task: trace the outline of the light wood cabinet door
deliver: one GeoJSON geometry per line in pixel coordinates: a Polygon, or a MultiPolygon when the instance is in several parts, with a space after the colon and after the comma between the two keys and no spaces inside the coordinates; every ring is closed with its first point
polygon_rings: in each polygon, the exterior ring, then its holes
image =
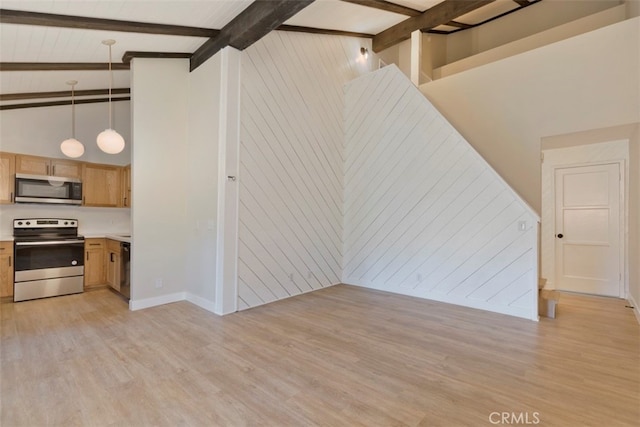
{"type": "Polygon", "coordinates": [[[13,286],[14,282],[13,265],[13,242],[6,241],[4,242],[0,242],[0,297],[6,297],[13,296],[13,286]]]}
{"type": "Polygon", "coordinates": [[[0,204],[8,204],[13,203],[15,183],[15,155],[8,153],[0,153],[0,204]]]}
{"type": "Polygon", "coordinates": [[[82,175],[82,162],[62,159],[53,159],[42,157],[19,154],[15,156],[15,169],[16,173],[23,174],[41,175],[50,176],[55,176],[80,179],[82,175]]]}
{"type": "Polygon", "coordinates": [[[82,167],[83,163],[76,161],[60,159],[51,159],[51,175],[56,176],[69,178],[73,178],[82,179],[82,167]]]}
{"type": "Polygon", "coordinates": [[[111,207],[118,207],[122,206],[121,188],[121,167],[112,165],[92,164],[84,164],[82,176],[83,186],[83,206],[111,207]]]}
{"type": "Polygon", "coordinates": [[[18,154],[20,155],[16,155],[16,160],[15,169],[16,173],[21,174],[44,175],[49,176],[51,172],[50,160],[49,158],[25,155],[18,154]]]}
{"type": "Polygon", "coordinates": [[[85,253],[84,276],[84,287],[87,288],[104,285],[106,281],[105,262],[105,239],[99,238],[89,238],[85,240],[85,253]]]}
{"type": "Polygon", "coordinates": [[[131,207],[131,165],[126,165],[122,170],[122,185],[123,207],[131,207]]]}
{"type": "Polygon", "coordinates": [[[120,291],[120,281],[121,259],[121,251],[120,242],[115,240],[106,239],[106,250],[107,254],[106,263],[106,282],[113,288],[120,291]]]}

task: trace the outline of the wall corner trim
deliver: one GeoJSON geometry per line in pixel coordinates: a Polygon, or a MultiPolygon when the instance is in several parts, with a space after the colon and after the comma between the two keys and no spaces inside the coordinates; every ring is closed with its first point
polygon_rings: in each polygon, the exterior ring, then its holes
{"type": "Polygon", "coordinates": [[[627,300],[633,308],[633,311],[636,319],[639,324],[640,324],[640,308],[638,304],[630,293],[628,293],[627,298],[627,300]]]}
{"type": "Polygon", "coordinates": [[[194,294],[190,292],[185,292],[185,300],[195,305],[208,311],[217,314],[222,315],[216,311],[215,301],[212,301],[194,294]]]}
{"type": "Polygon", "coordinates": [[[168,294],[144,299],[136,300],[129,300],[129,308],[131,311],[135,311],[148,308],[175,302],[182,301],[186,299],[186,292],[178,292],[176,293],[168,294]]]}

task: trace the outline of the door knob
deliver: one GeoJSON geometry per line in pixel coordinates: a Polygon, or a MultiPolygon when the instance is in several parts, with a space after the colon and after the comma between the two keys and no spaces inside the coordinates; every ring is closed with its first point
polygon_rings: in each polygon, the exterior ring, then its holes
{"type": "Polygon", "coordinates": [[[561,239],[563,238],[563,234],[561,233],[556,235],[558,236],[557,237],[561,239]]]}

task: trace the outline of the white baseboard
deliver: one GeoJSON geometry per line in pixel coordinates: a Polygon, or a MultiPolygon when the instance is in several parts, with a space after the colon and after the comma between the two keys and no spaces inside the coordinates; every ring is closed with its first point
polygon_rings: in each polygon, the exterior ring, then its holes
{"type": "Polygon", "coordinates": [[[129,308],[131,311],[135,311],[148,308],[166,304],[181,301],[186,300],[186,292],[176,292],[178,293],[169,294],[145,299],[137,300],[129,300],[129,308]]]}
{"type": "Polygon", "coordinates": [[[185,299],[190,302],[197,306],[215,314],[216,314],[215,303],[214,301],[211,301],[194,294],[187,292],[185,296],[185,299]]]}
{"type": "Polygon", "coordinates": [[[451,297],[446,294],[431,292],[424,292],[420,290],[415,290],[411,288],[387,288],[374,286],[360,283],[356,280],[346,278],[343,282],[344,284],[372,289],[435,301],[466,307],[488,311],[501,314],[504,314],[538,322],[539,318],[537,310],[537,291],[535,294],[535,307],[533,306],[529,309],[504,305],[491,304],[481,301],[451,297]]]}
{"type": "Polygon", "coordinates": [[[266,302],[239,310],[237,311],[242,311],[250,309],[279,301],[309,293],[321,290],[322,289],[334,286],[341,284],[345,284],[342,282],[334,282],[336,283],[331,283],[321,287],[307,290],[291,295],[271,301],[266,302]]]}
{"type": "Polygon", "coordinates": [[[640,325],[640,308],[637,303],[634,299],[632,295],[629,293],[627,297],[627,299],[630,304],[630,305],[634,307],[633,311],[638,322],[640,325]]]}

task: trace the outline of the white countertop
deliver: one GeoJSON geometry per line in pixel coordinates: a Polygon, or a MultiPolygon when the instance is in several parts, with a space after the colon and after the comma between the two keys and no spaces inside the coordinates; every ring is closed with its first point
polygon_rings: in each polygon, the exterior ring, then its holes
{"type": "Polygon", "coordinates": [[[84,234],[85,239],[94,238],[105,238],[125,242],[131,243],[131,235],[125,232],[119,233],[97,233],[88,233],[84,234]]]}
{"type": "Polygon", "coordinates": [[[128,243],[131,243],[131,235],[122,233],[124,234],[107,234],[105,237],[108,239],[110,239],[128,243]]]}

